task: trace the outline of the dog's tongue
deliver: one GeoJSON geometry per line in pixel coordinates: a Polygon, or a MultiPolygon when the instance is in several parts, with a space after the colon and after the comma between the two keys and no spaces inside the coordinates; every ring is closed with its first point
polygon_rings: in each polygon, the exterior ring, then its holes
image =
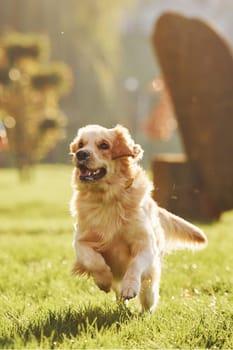
{"type": "Polygon", "coordinates": [[[91,176],[91,171],[87,168],[83,167],[81,170],[81,175],[84,176],[91,176]]]}
{"type": "Polygon", "coordinates": [[[106,169],[104,168],[99,168],[94,170],[94,169],[92,170],[87,167],[83,165],[79,166],[80,173],[79,177],[81,181],[93,181],[101,179],[106,173],[106,169]]]}

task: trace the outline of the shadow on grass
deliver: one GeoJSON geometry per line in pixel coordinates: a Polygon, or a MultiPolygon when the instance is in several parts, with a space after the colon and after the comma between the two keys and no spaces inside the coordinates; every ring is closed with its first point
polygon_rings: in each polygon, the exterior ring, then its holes
{"type": "Polygon", "coordinates": [[[15,346],[15,341],[17,338],[17,346],[19,344],[25,345],[33,339],[37,341],[39,345],[45,337],[48,339],[50,344],[51,350],[56,343],[61,341],[65,337],[69,338],[76,337],[81,333],[92,334],[96,334],[96,331],[107,329],[114,325],[115,325],[117,331],[119,329],[121,324],[126,323],[136,317],[124,304],[119,304],[115,307],[101,306],[84,306],[76,310],[70,307],[65,307],[64,309],[56,310],[48,310],[38,316],[37,315],[26,324],[20,325],[15,329],[15,333],[10,336],[0,339],[0,348],[4,346],[4,348],[11,348],[15,346]]]}

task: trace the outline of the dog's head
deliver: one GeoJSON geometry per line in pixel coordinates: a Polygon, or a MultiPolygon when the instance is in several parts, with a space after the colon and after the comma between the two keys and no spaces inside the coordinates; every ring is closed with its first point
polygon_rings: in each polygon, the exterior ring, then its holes
{"type": "Polygon", "coordinates": [[[116,169],[119,169],[119,162],[126,164],[127,162],[128,167],[139,160],[142,156],[143,152],[140,146],[134,142],[128,131],[125,127],[118,125],[112,129],[108,129],[97,125],[89,125],[80,129],[79,129],[76,137],[70,145],[70,151],[73,156],[74,163],[79,173],[79,180],[82,182],[86,182],[91,183],[99,181],[104,178],[110,179],[112,175],[116,175],[116,169]]]}

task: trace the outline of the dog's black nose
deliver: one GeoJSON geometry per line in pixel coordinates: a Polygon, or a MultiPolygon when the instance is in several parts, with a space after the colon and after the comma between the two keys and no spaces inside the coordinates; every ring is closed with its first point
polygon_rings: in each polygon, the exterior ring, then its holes
{"type": "Polygon", "coordinates": [[[90,152],[86,150],[81,150],[77,152],[76,155],[77,159],[80,161],[88,160],[90,157],[90,152]]]}

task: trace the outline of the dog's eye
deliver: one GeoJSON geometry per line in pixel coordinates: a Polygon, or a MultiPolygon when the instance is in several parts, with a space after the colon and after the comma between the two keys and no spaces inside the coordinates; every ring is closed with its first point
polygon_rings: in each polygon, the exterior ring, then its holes
{"type": "Polygon", "coordinates": [[[79,149],[84,147],[84,144],[81,140],[78,144],[78,147],[79,149]]]}
{"type": "Polygon", "coordinates": [[[105,150],[109,149],[110,146],[109,145],[107,142],[104,142],[100,143],[98,147],[99,147],[99,149],[105,150]]]}

